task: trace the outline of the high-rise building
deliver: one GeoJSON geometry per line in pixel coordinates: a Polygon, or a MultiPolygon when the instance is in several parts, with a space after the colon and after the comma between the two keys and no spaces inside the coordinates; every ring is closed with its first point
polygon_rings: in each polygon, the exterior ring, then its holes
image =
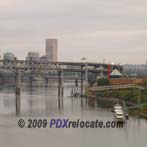
{"type": "Polygon", "coordinates": [[[37,52],[28,52],[28,57],[26,57],[26,60],[29,61],[40,61],[39,53],[37,52]]]}
{"type": "Polygon", "coordinates": [[[15,55],[13,53],[9,52],[7,52],[8,53],[5,53],[3,58],[5,58],[3,59],[7,61],[11,61],[15,60],[15,55]]]}
{"type": "Polygon", "coordinates": [[[47,61],[52,62],[57,62],[58,60],[58,43],[57,39],[46,39],[46,53],[47,61]]]}
{"type": "Polygon", "coordinates": [[[42,62],[46,62],[47,61],[47,57],[44,55],[40,57],[40,61],[42,62]]]}

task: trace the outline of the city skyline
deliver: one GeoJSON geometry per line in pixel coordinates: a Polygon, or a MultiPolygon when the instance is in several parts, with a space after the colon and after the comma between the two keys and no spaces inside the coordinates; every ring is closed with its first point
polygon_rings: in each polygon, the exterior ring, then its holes
{"type": "Polygon", "coordinates": [[[18,56],[18,58],[23,59],[27,56],[27,52],[32,51],[36,51],[43,55],[45,54],[45,38],[57,38],[59,41],[59,60],[72,61],[80,61],[81,57],[87,57],[89,61],[93,61],[102,62],[104,58],[107,62],[111,62],[124,64],[128,63],[137,64],[145,64],[147,52],[147,40],[146,42],[147,34],[147,20],[145,19],[147,15],[147,1],[143,0],[129,1],[112,0],[108,1],[84,0],[81,1],[75,0],[66,1],[68,0],[50,2],[46,0],[31,1],[27,0],[13,0],[13,2],[8,0],[0,2],[1,15],[0,16],[1,20],[0,29],[1,32],[0,37],[0,56],[5,52],[12,52],[18,56]]]}

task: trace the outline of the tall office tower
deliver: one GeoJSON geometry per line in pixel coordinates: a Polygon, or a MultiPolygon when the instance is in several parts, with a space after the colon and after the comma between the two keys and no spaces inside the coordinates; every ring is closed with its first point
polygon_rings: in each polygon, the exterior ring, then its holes
{"type": "Polygon", "coordinates": [[[46,39],[46,53],[47,61],[52,62],[57,62],[58,60],[58,43],[57,39],[46,39]]]}

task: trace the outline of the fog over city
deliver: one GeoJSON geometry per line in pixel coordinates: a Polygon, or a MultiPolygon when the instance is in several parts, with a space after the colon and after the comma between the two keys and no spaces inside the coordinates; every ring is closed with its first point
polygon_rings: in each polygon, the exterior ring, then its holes
{"type": "Polygon", "coordinates": [[[81,57],[86,56],[89,61],[97,61],[102,62],[104,58],[107,62],[111,62],[124,64],[128,63],[137,64],[145,64],[147,57],[147,18],[147,0],[102,0],[104,1],[96,0],[56,0],[52,1],[46,0],[6,0],[0,2],[0,56],[5,52],[12,52],[21,59],[24,59],[29,51],[38,51],[41,55],[45,54],[45,38],[58,38],[59,60],[70,61],[80,61],[81,57]]]}

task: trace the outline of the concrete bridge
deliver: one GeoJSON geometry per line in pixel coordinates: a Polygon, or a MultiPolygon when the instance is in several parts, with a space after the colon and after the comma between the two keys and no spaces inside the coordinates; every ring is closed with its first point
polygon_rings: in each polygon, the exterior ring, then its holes
{"type": "MultiPolygon", "coordinates": [[[[82,62],[46,62],[34,61],[18,60],[0,60],[0,64],[3,65],[14,65],[18,64],[22,66],[35,65],[46,65],[51,66],[53,65],[57,67],[66,66],[82,66],[84,67],[86,63],[88,67],[89,66],[92,66],[96,68],[102,66],[106,68],[107,68],[109,64],[102,63],[82,62]]],[[[122,71],[122,66],[118,65],[111,65],[112,67],[121,69],[122,71]]]]}

